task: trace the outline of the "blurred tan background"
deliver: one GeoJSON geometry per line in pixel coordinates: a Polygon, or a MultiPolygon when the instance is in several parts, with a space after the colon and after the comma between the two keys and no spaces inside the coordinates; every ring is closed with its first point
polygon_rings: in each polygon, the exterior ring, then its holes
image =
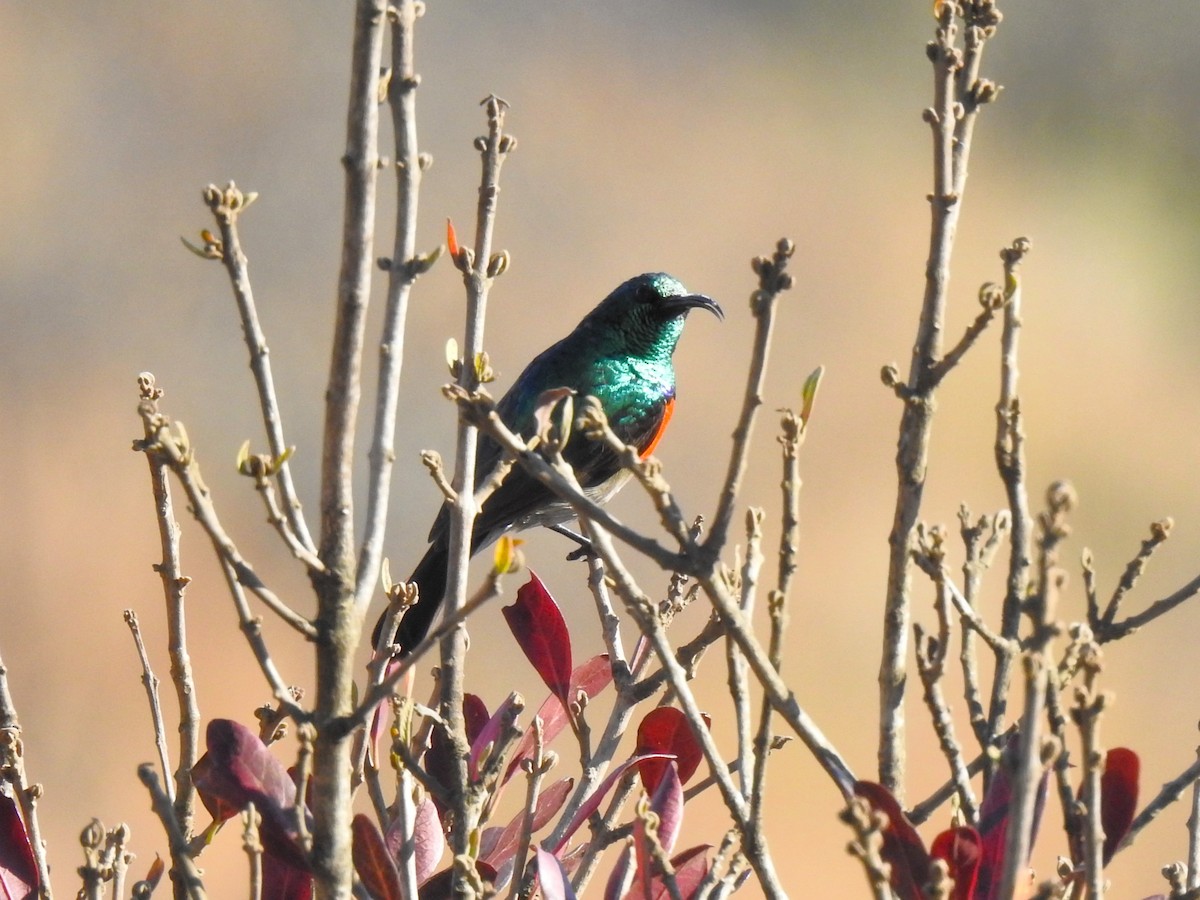
{"type": "MultiPolygon", "coordinates": [[[[25,727],[30,774],[48,788],[41,810],[60,893],[71,891],[79,831],[91,817],[132,823],[138,873],[166,847],[133,771],[154,752],[139,667],[120,611],[136,607],[165,680],[157,542],[144,460],[128,450],[137,435],[135,374],[149,368],[167,392],[163,408],[186,423],[228,526],[246,555],[301,611],[312,611],[305,583],[268,530],[250,483],[234,475],[234,453],[245,438],[264,445],[243,343],[222,269],[186,253],[178,240],[211,225],[199,189],[231,179],[261,195],[242,229],[304,499],[314,516],[323,388],[337,266],[350,4],[5,4],[0,14],[0,645],[25,727]]],[[[494,289],[487,343],[504,388],[532,355],[563,334],[619,280],[663,268],[726,304],[727,322],[695,317],[677,355],[681,397],[674,432],[659,451],[689,512],[711,513],[749,352],[749,259],[786,233],[797,241],[797,288],[785,301],[746,500],[778,511],[773,408],[797,402],[803,377],[819,363],[828,369],[804,459],[802,576],[793,599],[786,671],[802,701],[862,777],[873,775],[879,630],[899,407],[877,376],[889,360],[908,366],[927,244],[930,136],[918,113],[931,100],[929,3],[759,2],[432,3],[418,33],[419,135],[436,162],[423,183],[420,246],[435,247],[449,215],[464,229],[473,220],[482,96],[505,97],[520,146],[504,170],[497,239],[514,263],[494,289]]],[[[1128,605],[1135,610],[1195,576],[1200,547],[1198,296],[1200,7],[1191,0],[1053,4],[1011,0],[984,69],[1007,89],[979,124],[954,270],[951,336],[973,318],[978,284],[999,278],[998,250],[1019,235],[1029,235],[1021,370],[1033,496],[1054,478],[1071,478],[1082,497],[1066,559],[1091,546],[1107,592],[1156,517],[1174,515],[1177,530],[1128,605]]],[[[1142,753],[1144,797],[1193,761],[1200,707],[1194,658],[1200,603],[1107,652],[1106,684],[1118,693],[1102,739],[1142,753]]],[[[420,448],[451,449],[451,411],[440,395],[444,339],[461,331],[461,285],[444,262],[418,284],[412,308],[389,556],[401,576],[418,556],[438,497],[416,459],[420,448]]],[[[952,525],[961,500],[982,513],[1003,502],[991,455],[998,352],[990,334],[941,392],[925,518],[952,525]]],[[[770,839],[795,897],[863,895],[830,782],[795,744],[773,765],[770,839]]],[[[184,520],[193,654],[203,715],[247,718],[268,695],[243,643],[202,534],[184,520]]],[[[1111,867],[1115,897],[1140,897],[1161,889],[1160,865],[1185,856],[1184,808],[1166,813],[1111,867]]],[[[510,685],[543,696],[492,609],[474,627],[474,685],[493,708],[510,685]]],[[[597,650],[580,572],[558,563],[567,547],[554,535],[533,535],[527,549],[577,623],[578,658],[597,650]]],[[[913,703],[911,797],[922,796],[944,778],[921,708],[913,703]]],[[[204,859],[222,896],[242,895],[237,836],[226,833],[204,859]]],[[[271,622],[276,655],[289,681],[310,683],[308,651],[271,622]]],[[[711,656],[700,689],[720,728],[728,727],[720,654],[711,656]]],[[[719,842],[715,797],[706,797],[683,840],[719,842]]],[[[1042,872],[1063,848],[1053,805],[1037,853],[1042,872]]],[[[391,180],[382,177],[381,254],[390,247],[391,180]]],[[[631,491],[617,501],[621,515],[649,523],[645,502],[631,491]]],[[[1077,568],[1061,615],[1083,614],[1077,568]]],[[[1003,583],[997,572],[987,584],[993,611],[1003,583]]],[[[664,579],[643,566],[646,586],[660,589],[664,579]]],[[[916,615],[931,620],[924,584],[916,615]]]]}

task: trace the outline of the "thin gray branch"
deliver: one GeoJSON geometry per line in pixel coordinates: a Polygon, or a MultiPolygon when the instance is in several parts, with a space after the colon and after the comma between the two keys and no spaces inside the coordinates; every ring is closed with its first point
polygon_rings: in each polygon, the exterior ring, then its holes
{"type": "Polygon", "coordinates": [[[934,105],[924,112],[933,134],[933,190],[930,196],[931,232],[923,303],[907,382],[901,386],[893,367],[888,380],[904,400],[896,458],[898,487],[893,524],[889,539],[889,568],[883,627],[883,648],[879,673],[880,719],[878,756],[880,781],[903,803],[905,762],[904,745],[905,724],[903,703],[907,674],[908,634],[910,626],[911,552],[924,491],[937,383],[936,368],[941,360],[952,250],[961,207],[974,122],[980,105],[995,96],[995,85],[986,90],[977,75],[982,49],[998,22],[966,22],[965,50],[959,50],[954,19],[958,4],[944,3],[937,7],[938,23],[934,39],[927,47],[934,71],[934,105]]]}
{"type": "Polygon", "coordinates": [[[265,335],[259,321],[248,272],[248,261],[241,247],[237,225],[238,217],[256,199],[254,194],[244,195],[231,180],[224,190],[210,184],[204,191],[204,199],[216,219],[221,236],[220,257],[227,271],[237,306],[244,337],[250,356],[250,366],[258,392],[260,406],[272,458],[279,461],[276,477],[283,497],[287,529],[292,540],[311,554],[316,552],[291,475],[288,460],[291,451],[284,439],[282,421],[273,378],[265,335]]]}
{"type": "Polygon", "coordinates": [[[424,3],[417,0],[401,0],[390,9],[392,68],[387,93],[392,113],[397,183],[396,227],[392,255],[386,262],[388,281],[380,346],[373,432],[369,455],[366,522],[358,562],[355,596],[358,608],[365,608],[377,584],[385,534],[395,453],[394,443],[400,379],[404,357],[404,338],[409,298],[414,281],[440,256],[440,249],[422,258],[416,255],[418,198],[422,173],[432,162],[431,156],[418,152],[416,118],[416,92],[421,81],[414,64],[414,24],[424,11],[424,3]]]}

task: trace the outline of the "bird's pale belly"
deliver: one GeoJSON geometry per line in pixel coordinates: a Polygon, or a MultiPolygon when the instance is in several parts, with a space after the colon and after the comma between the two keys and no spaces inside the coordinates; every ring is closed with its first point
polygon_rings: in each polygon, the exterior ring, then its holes
{"type": "MultiPolygon", "coordinates": [[[[569,505],[562,501],[557,500],[547,506],[520,518],[513,524],[513,530],[523,530],[537,526],[547,527],[565,524],[577,518],[569,505]]],[[[589,499],[601,505],[605,504],[627,481],[630,475],[630,471],[622,469],[612,477],[598,485],[584,490],[589,499]]]]}

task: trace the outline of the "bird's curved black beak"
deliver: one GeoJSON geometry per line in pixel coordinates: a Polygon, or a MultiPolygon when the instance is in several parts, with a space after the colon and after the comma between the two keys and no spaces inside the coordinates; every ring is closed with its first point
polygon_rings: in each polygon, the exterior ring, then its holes
{"type": "Polygon", "coordinates": [[[666,298],[663,305],[665,309],[673,314],[679,314],[684,313],[694,308],[702,308],[712,313],[720,320],[724,320],[724,312],[720,305],[710,297],[700,294],[685,294],[666,298]]]}

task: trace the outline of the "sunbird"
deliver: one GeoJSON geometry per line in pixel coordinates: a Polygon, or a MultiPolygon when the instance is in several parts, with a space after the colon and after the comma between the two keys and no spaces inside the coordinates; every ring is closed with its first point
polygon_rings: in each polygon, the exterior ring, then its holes
{"type": "MultiPolygon", "coordinates": [[[[533,359],[499,401],[495,410],[509,429],[527,439],[536,434],[535,411],[545,391],[566,387],[580,398],[591,395],[599,401],[615,434],[644,458],[657,447],[673,414],[676,396],[675,375],[672,359],[689,311],[700,307],[723,319],[723,309],[708,296],[688,292],[678,280],[665,273],[647,273],[628,280],[615,289],[578,323],[572,332],[533,359]]],[[[520,467],[514,467],[479,509],[471,539],[472,556],[506,533],[536,526],[560,527],[575,517],[570,507],[520,467]]],[[[425,637],[442,603],[446,587],[449,543],[450,506],[447,501],[435,519],[429,535],[430,546],[408,580],[418,586],[418,600],[401,618],[395,638],[402,652],[409,651],[425,637]]],[[[561,451],[590,497],[603,504],[615,493],[627,478],[613,449],[574,430],[561,451]]],[[[503,459],[502,449],[492,438],[480,434],[474,482],[480,485],[503,459]]],[[[373,631],[372,643],[377,646],[384,621],[382,616],[373,631]]]]}

